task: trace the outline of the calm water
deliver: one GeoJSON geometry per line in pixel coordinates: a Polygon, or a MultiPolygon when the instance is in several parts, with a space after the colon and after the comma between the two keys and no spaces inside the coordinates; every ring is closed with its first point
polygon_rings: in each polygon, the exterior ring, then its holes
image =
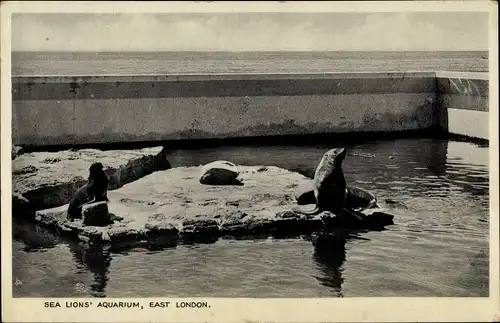
{"type": "MultiPolygon", "coordinates": [[[[14,225],[13,260],[14,296],[42,297],[83,296],[136,297],[183,296],[262,297],[383,296],[488,296],[489,277],[488,258],[489,247],[488,178],[488,147],[481,147],[468,143],[429,139],[406,139],[359,144],[351,148],[345,162],[346,177],[349,183],[371,190],[379,199],[392,198],[405,204],[407,209],[394,210],[395,224],[385,231],[364,233],[345,241],[345,245],[333,250],[315,250],[311,243],[303,239],[221,240],[213,244],[182,246],[155,251],[137,249],[119,252],[87,251],[77,245],[59,240],[40,228],[24,225],[14,225]]],[[[175,166],[200,164],[219,159],[225,159],[243,165],[262,164],[275,165],[311,175],[315,166],[328,146],[308,146],[252,147],[222,147],[214,149],[172,151],[170,161],[175,166]]]]}
{"type": "Polygon", "coordinates": [[[488,52],[248,52],[240,53],[220,52],[216,53],[204,52],[174,52],[80,53],[14,52],[12,56],[12,75],[85,75],[108,74],[176,74],[231,73],[299,73],[350,72],[409,71],[434,71],[438,70],[451,71],[488,72],[488,52]]]}

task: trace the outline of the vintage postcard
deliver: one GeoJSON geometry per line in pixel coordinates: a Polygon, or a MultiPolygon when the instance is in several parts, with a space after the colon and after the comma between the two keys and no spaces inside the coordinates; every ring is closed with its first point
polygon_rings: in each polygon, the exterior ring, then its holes
{"type": "Polygon", "coordinates": [[[2,317],[5,322],[321,322],[466,321],[491,322],[500,320],[498,165],[498,3],[481,1],[402,1],[148,2],[6,1],[1,4],[1,100],[2,317]]]}

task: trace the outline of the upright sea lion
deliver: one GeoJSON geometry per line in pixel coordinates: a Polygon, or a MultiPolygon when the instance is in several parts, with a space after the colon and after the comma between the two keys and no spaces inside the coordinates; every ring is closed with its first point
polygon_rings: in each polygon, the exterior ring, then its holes
{"type": "Polygon", "coordinates": [[[346,148],[335,148],[326,152],[317,167],[315,172],[313,184],[316,203],[311,210],[311,205],[295,207],[293,210],[299,213],[311,215],[317,214],[323,211],[329,211],[335,214],[339,214],[344,208],[347,196],[347,187],[342,168],[342,164],[346,154],[346,148]]]}
{"type": "Polygon", "coordinates": [[[82,216],[81,212],[84,205],[102,201],[109,201],[107,197],[108,182],[108,178],[103,169],[102,163],[98,162],[91,164],[89,172],[88,182],[79,189],[75,194],[69,204],[67,215],[69,220],[83,217],[82,216]]]}

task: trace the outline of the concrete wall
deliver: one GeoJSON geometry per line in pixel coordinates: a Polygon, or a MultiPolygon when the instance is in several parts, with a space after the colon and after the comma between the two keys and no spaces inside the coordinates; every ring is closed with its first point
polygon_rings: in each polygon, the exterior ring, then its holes
{"type": "Polygon", "coordinates": [[[13,77],[13,143],[20,145],[40,145],[210,138],[219,138],[274,135],[353,132],[362,131],[395,131],[427,128],[435,123],[436,80],[433,73],[337,73],[313,75],[202,75],[166,76],[103,76],[81,77],[13,77]]]}
{"type": "Polygon", "coordinates": [[[363,131],[395,131],[423,129],[438,123],[450,133],[479,138],[488,139],[488,73],[464,73],[438,72],[434,73],[351,73],[284,75],[210,75],[132,76],[52,77],[13,77],[13,143],[17,145],[42,145],[136,141],[240,137],[253,136],[321,133],[345,133],[363,131]]]}
{"type": "Polygon", "coordinates": [[[488,73],[468,73],[438,72],[436,75],[438,98],[438,104],[442,112],[441,124],[449,133],[478,138],[485,139],[489,139],[489,88],[488,73]]]}

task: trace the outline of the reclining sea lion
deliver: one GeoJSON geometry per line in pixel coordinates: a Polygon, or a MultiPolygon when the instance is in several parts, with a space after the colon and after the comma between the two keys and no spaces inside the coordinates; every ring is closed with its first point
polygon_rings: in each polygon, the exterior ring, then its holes
{"type": "Polygon", "coordinates": [[[108,182],[108,178],[103,169],[102,163],[98,162],[91,164],[89,172],[88,182],[79,189],[75,194],[69,204],[67,215],[68,219],[72,221],[82,217],[82,208],[84,205],[102,201],[110,201],[107,197],[108,182]]]}
{"type": "Polygon", "coordinates": [[[313,183],[314,195],[316,202],[315,206],[312,204],[304,206],[300,206],[293,208],[293,211],[304,214],[310,215],[314,215],[324,211],[329,211],[335,214],[339,214],[344,209],[347,196],[347,187],[342,168],[342,164],[346,154],[346,148],[335,148],[326,152],[320,162],[316,169],[313,183]]]}

